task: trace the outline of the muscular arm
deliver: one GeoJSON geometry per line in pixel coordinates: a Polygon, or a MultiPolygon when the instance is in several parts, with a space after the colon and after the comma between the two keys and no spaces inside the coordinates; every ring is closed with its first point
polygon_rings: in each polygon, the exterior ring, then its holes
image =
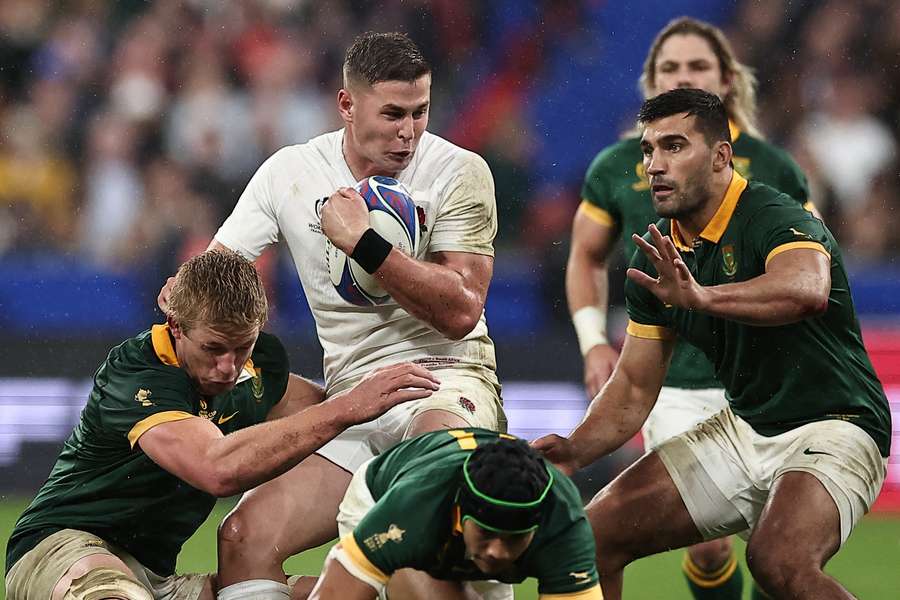
{"type": "Polygon", "coordinates": [[[159,424],[145,432],[137,441],[141,448],[159,466],[195,487],[218,497],[230,496],[252,488],[283,473],[314,452],[348,426],[377,417],[401,402],[427,397],[438,387],[434,378],[427,369],[407,362],[373,371],[350,391],[286,417],[262,423],[225,435],[209,420],[197,417],[159,424]]]}
{"type": "Polygon", "coordinates": [[[637,269],[629,268],[626,276],[650,291],[665,304],[705,312],[714,316],[756,326],[776,326],[788,324],[823,314],[827,309],[831,285],[830,270],[830,257],[822,251],[808,247],[790,249],[772,256],[767,262],[764,274],[743,282],[713,286],[702,286],[698,284],[680,257],[671,239],[663,235],[651,224],[650,229],[652,245],[635,234],[632,238],[656,268],[659,278],[653,278],[637,269]]]}
{"type": "Polygon", "coordinates": [[[628,335],[626,339],[620,358],[611,377],[598,395],[592,400],[583,419],[567,439],[552,433],[531,443],[559,468],[569,475],[621,446],[639,430],[654,405],[668,368],[674,346],[674,338],[666,340],[641,338],[628,335]]]}
{"type": "Polygon", "coordinates": [[[714,316],[758,326],[775,326],[788,324],[823,314],[827,308],[831,285],[829,257],[819,251],[808,249],[797,249],[778,254],[770,260],[763,275],[744,282],[707,287],[701,304],[697,308],[714,316]]]}
{"type": "Polygon", "coordinates": [[[635,435],[643,424],[655,403],[667,371],[675,341],[638,338],[630,335],[626,339],[617,366],[608,382],[590,404],[584,418],[569,437],[578,469],[617,449],[635,435]]]}
{"type": "Polygon", "coordinates": [[[570,314],[573,318],[581,352],[584,357],[584,383],[589,396],[593,398],[607,380],[619,355],[605,340],[605,329],[600,332],[600,326],[593,323],[594,319],[591,309],[596,310],[600,318],[605,319],[608,307],[608,259],[615,242],[615,228],[602,224],[589,215],[583,203],[577,211],[573,221],[571,245],[566,271],[566,293],[570,314]],[[576,313],[585,308],[590,310],[579,313],[585,317],[575,317],[576,313]]]}
{"type": "Polygon", "coordinates": [[[475,328],[482,313],[493,270],[493,258],[489,256],[462,252],[439,252],[432,254],[430,263],[414,259],[394,248],[376,273],[386,291],[410,314],[432,326],[450,339],[461,339],[475,328]]]}

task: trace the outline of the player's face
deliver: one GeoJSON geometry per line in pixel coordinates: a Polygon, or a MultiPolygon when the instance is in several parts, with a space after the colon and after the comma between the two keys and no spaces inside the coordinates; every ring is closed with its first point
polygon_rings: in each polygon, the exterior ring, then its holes
{"type": "Polygon", "coordinates": [[[649,179],[654,209],[661,218],[685,218],[702,209],[710,195],[710,181],[712,177],[713,150],[708,146],[704,137],[694,126],[695,118],[682,113],[652,121],[646,125],[641,141],[644,166],[649,179]]]}
{"type": "Polygon", "coordinates": [[[395,175],[409,165],[428,123],[431,77],[429,73],[412,82],[398,81],[378,82],[370,86],[362,84],[352,85],[352,92],[342,88],[338,98],[341,115],[346,125],[345,154],[349,165],[358,167],[354,174],[361,177],[375,175],[395,175]]]}
{"type": "Polygon", "coordinates": [[[526,550],[534,537],[534,531],[522,534],[503,534],[485,530],[470,520],[464,520],[463,525],[463,535],[467,553],[479,570],[486,574],[499,574],[509,569],[513,564],[526,550]]]}
{"type": "Polygon", "coordinates": [[[234,387],[241,372],[252,352],[259,333],[258,328],[242,332],[223,331],[209,326],[201,325],[186,331],[175,324],[170,327],[176,342],[176,353],[181,366],[195,382],[202,395],[214,396],[229,391],[234,387]]]}
{"type": "Polygon", "coordinates": [[[692,34],[676,34],[668,37],[660,47],[654,67],[655,91],[656,95],[678,88],[695,88],[704,90],[723,98],[729,93],[730,87],[723,74],[717,56],[705,38],[692,34]]]}

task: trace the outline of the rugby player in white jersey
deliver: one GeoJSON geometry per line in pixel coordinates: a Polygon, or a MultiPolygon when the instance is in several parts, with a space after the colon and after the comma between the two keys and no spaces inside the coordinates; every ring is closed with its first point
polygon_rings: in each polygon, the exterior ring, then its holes
{"type": "MultiPolygon", "coordinates": [[[[426,401],[407,404],[368,424],[351,428],[288,473],[246,494],[219,530],[219,599],[289,597],[281,564],[287,557],[330,540],[337,536],[336,513],[352,474],[363,462],[405,438],[436,429],[476,426],[503,431],[506,425],[500,399],[493,344],[488,335],[483,309],[493,268],[493,241],[497,226],[493,179],[484,159],[426,131],[430,105],[431,67],[406,35],[368,33],[358,37],[348,51],[343,67],[343,88],[337,93],[337,107],[345,128],[278,151],[261,165],[209,247],[227,247],[252,260],[280,238],[288,244],[315,321],[323,349],[326,397],[346,390],[373,368],[406,360],[422,364],[435,372],[441,388],[426,401]],[[368,211],[361,196],[352,188],[357,181],[374,174],[395,177],[409,189],[423,226],[419,255],[412,258],[393,248],[368,228],[368,211]],[[325,258],[325,238],[376,274],[393,300],[381,306],[357,307],[343,300],[331,284],[325,258]]],[[[424,573],[409,572],[394,577],[396,586],[421,585],[424,573]]],[[[295,586],[295,597],[303,597],[308,581],[295,586]]]]}

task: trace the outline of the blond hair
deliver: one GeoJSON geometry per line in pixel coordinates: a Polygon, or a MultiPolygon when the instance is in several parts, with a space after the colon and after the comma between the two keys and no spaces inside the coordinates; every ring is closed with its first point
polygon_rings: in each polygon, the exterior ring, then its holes
{"type": "Polygon", "coordinates": [[[681,17],[671,21],[667,26],[658,33],[648,53],[639,82],[643,96],[647,99],[656,94],[656,61],[662,44],[673,35],[695,35],[704,39],[709,45],[719,61],[720,73],[730,82],[730,89],[726,97],[722,99],[729,117],[740,129],[756,137],[762,137],[757,122],[756,86],[757,82],[751,68],[739,62],[723,32],[718,28],[708,23],[688,17],[681,17]]]}
{"type": "Polygon", "coordinates": [[[224,331],[245,332],[264,325],[267,319],[268,307],[264,288],[260,276],[252,263],[231,250],[209,250],[185,262],[178,270],[169,298],[167,315],[177,322],[182,329],[188,331],[197,326],[208,326],[224,331]]]}

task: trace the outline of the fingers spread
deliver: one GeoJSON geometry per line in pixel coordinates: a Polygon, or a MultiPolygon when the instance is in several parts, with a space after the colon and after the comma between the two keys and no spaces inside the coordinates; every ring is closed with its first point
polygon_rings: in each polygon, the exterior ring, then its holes
{"type": "Polygon", "coordinates": [[[627,277],[639,285],[649,290],[653,291],[658,284],[658,280],[635,268],[629,268],[626,272],[627,277]]]}

